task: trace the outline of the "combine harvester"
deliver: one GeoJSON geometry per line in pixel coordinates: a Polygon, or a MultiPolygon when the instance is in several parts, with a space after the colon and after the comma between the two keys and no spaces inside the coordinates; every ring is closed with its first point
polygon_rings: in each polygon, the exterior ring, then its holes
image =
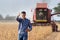
{"type": "Polygon", "coordinates": [[[41,3],[37,3],[36,7],[34,11],[33,18],[33,22],[35,22],[31,24],[36,25],[45,25],[43,26],[48,25],[50,25],[51,21],[51,16],[58,14],[60,14],[60,13],[57,13],[51,14],[52,10],[48,8],[48,3],[43,2],[46,0],[42,0],[44,1],[41,3]]]}

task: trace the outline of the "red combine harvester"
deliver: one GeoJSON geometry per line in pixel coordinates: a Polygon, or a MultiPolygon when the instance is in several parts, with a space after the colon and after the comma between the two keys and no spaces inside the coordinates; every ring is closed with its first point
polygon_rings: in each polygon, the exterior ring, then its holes
{"type": "Polygon", "coordinates": [[[47,3],[37,3],[36,7],[34,11],[33,17],[33,21],[34,23],[32,24],[37,25],[45,25],[50,24],[51,20],[51,16],[58,14],[60,13],[51,14],[52,10],[48,9],[48,7],[47,3]]]}

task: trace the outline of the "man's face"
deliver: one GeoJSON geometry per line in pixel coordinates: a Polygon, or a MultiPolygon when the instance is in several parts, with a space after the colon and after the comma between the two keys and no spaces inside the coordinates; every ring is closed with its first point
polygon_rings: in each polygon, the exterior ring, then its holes
{"type": "Polygon", "coordinates": [[[27,15],[22,13],[22,18],[24,19],[26,16],[27,15]]]}

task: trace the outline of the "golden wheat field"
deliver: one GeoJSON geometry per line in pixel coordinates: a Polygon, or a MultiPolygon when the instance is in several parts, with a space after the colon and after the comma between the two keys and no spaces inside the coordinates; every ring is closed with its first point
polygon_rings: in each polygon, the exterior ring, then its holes
{"type": "MultiPolygon", "coordinates": [[[[0,22],[0,40],[18,40],[18,23],[16,22],[0,22]]],[[[34,26],[31,32],[28,33],[28,40],[42,40],[47,36],[52,33],[51,26],[41,26],[43,27],[39,26],[34,26]]]]}

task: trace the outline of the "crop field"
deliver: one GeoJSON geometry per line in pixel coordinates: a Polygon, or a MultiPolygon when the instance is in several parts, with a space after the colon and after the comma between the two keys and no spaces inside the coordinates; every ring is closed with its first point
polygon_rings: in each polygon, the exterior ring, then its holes
{"type": "MultiPolygon", "coordinates": [[[[16,22],[0,22],[0,40],[18,40],[18,23],[16,22]]],[[[47,36],[52,33],[51,26],[33,26],[33,28],[31,32],[28,32],[28,40],[42,40],[47,36]]]]}

